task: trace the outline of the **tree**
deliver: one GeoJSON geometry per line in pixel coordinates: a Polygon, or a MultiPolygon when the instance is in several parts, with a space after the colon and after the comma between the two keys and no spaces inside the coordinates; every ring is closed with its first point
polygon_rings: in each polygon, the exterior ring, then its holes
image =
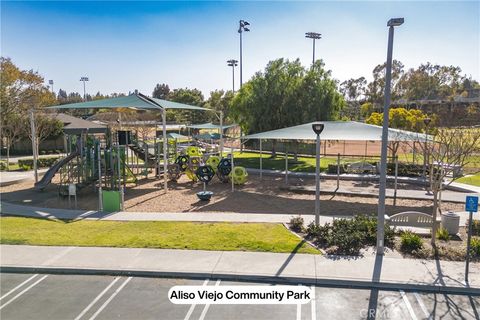
{"type": "MultiPolygon", "coordinates": [[[[428,118],[428,115],[417,109],[408,110],[404,108],[390,108],[389,111],[389,127],[398,129],[419,132],[425,131],[424,119],[428,118]]],[[[383,113],[373,112],[365,121],[366,123],[381,126],[383,125],[383,113]]],[[[400,141],[390,140],[388,146],[392,153],[392,157],[396,156],[401,143],[400,141]]],[[[432,120],[435,120],[434,116],[432,120]]],[[[430,127],[433,128],[433,125],[430,127]]]]}
{"type": "Polygon", "coordinates": [[[399,86],[401,93],[403,99],[410,100],[452,99],[456,95],[461,94],[464,90],[469,88],[471,84],[466,77],[461,75],[461,67],[434,65],[429,62],[425,64],[421,64],[417,69],[411,68],[402,77],[399,82],[399,86]]]}
{"type": "MultiPolygon", "coordinates": [[[[252,133],[282,128],[316,120],[334,120],[338,118],[339,112],[344,106],[343,98],[337,89],[336,83],[331,77],[330,71],[326,71],[321,60],[316,61],[312,67],[307,69],[301,65],[299,59],[292,61],[284,59],[277,59],[268,63],[264,71],[258,71],[237,93],[233,100],[231,113],[236,122],[240,124],[244,132],[252,133]]],[[[272,156],[275,157],[275,142],[273,142],[272,156]]]]}
{"type": "Polygon", "coordinates": [[[343,95],[347,102],[346,101],[347,106],[344,110],[343,116],[348,119],[359,119],[361,115],[360,108],[360,102],[358,101],[360,97],[365,96],[365,93],[367,81],[364,77],[362,77],[355,79],[353,78],[345,81],[340,84],[340,91],[343,95]]]}
{"type": "MultiPolygon", "coordinates": [[[[21,70],[8,58],[1,57],[0,60],[0,95],[1,103],[0,120],[1,132],[3,141],[7,148],[7,163],[9,160],[9,150],[14,143],[23,136],[27,136],[30,130],[29,117],[30,110],[35,110],[38,112],[43,111],[45,106],[54,104],[56,100],[54,95],[47,87],[43,85],[44,81],[43,77],[36,72],[29,70],[21,70]]],[[[40,141],[44,139],[43,134],[50,130],[55,131],[56,125],[50,123],[45,125],[45,129],[38,127],[40,135],[40,141]]],[[[38,145],[36,149],[38,152],[38,145]]]]}
{"type": "MultiPolygon", "coordinates": [[[[204,96],[200,90],[196,89],[180,88],[182,89],[176,89],[169,94],[169,100],[176,102],[192,105],[196,106],[203,107],[204,103],[204,96]]],[[[207,122],[209,118],[209,116],[206,112],[202,111],[184,110],[173,110],[170,114],[174,116],[176,122],[198,123],[207,122]]],[[[168,119],[168,113],[167,116],[168,119]]]]}
{"type": "Polygon", "coordinates": [[[363,118],[367,118],[374,112],[374,108],[373,103],[369,102],[364,102],[360,107],[360,111],[361,115],[363,118]]]}
{"type": "Polygon", "coordinates": [[[6,160],[7,170],[9,170],[10,151],[11,147],[25,135],[25,130],[23,124],[22,117],[18,114],[13,114],[9,116],[8,121],[2,125],[2,129],[1,131],[3,139],[4,144],[6,148],[6,160]]]}
{"type": "Polygon", "coordinates": [[[439,201],[439,193],[454,180],[447,180],[447,177],[452,176],[454,170],[465,167],[469,163],[472,155],[480,153],[480,130],[477,128],[464,129],[464,128],[443,128],[437,130],[432,142],[425,144],[421,144],[429,156],[430,180],[430,187],[433,194],[433,209],[432,216],[433,220],[431,241],[434,246],[435,242],[437,227],[436,223],[438,213],[441,209],[439,201]]]}
{"type": "Polygon", "coordinates": [[[170,93],[171,92],[169,86],[166,84],[157,84],[154,89],[152,95],[153,98],[163,99],[164,100],[168,100],[170,93]]]}
{"type": "MultiPolygon", "coordinates": [[[[211,92],[208,100],[206,101],[205,106],[207,108],[212,109],[218,112],[221,111],[223,112],[223,117],[224,121],[233,121],[230,117],[230,110],[234,94],[232,91],[216,90],[211,92]]],[[[217,122],[218,120],[217,115],[212,113],[210,116],[212,122],[217,122]]]]}
{"type": "MultiPolygon", "coordinates": [[[[385,79],[386,67],[386,63],[375,66],[373,70],[373,81],[368,84],[366,92],[366,95],[369,101],[375,104],[383,106],[384,100],[385,79]]],[[[392,71],[391,94],[392,102],[400,97],[400,89],[398,84],[404,72],[404,66],[401,62],[397,60],[393,60],[392,65],[392,71]]]]}
{"type": "Polygon", "coordinates": [[[367,82],[365,78],[361,77],[356,79],[352,78],[341,83],[340,86],[340,91],[344,96],[347,100],[353,101],[357,101],[360,96],[365,94],[366,86],[367,82]]]}

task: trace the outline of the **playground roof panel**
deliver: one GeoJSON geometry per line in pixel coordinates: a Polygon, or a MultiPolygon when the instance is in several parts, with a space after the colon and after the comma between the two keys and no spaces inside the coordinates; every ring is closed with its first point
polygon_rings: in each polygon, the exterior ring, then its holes
{"type": "Polygon", "coordinates": [[[169,133],[167,134],[168,138],[173,139],[189,139],[189,137],[187,136],[176,133],[169,133]]]}
{"type": "MultiPolygon", "coordinates": [[[[219,129],[221,128],[220,125],[216,125],[212,123],[205,123],[203,124],[195,124],[186,126],[189,128],[198,129],[219,129]]],[[[225,129],[236,126],[238,124],[233,124],[229,125],[223,125],[223,129],[225,129]]]]}
{"type": "Polygon", "coordinates": [[[162,108],[169,109],[179,109],[198,110],[207,111],[211,109],[174,102],[160,99],[143,97],[137,94],[131,94],[133,95],[111,98],[103,99],[55,106],[47,107],[53,109],[98,109],[121,108],[128,108],[146,110],[161,110],[162,108]]]}
{"type": "MultiPolygon", "coordinates": [[[[259,139],[298,140],[316,140],[316,135],[312,128],[312,124],[317,123],[324,123],[324,129],[320,136],[321,140],[334,140],[357,141],[382,141],[382,127],[353,121],[318,121],[295,126],[243,136],[242,139],[259,139]]],[[[389,128],[389,141],[425,141],[425,139],[431,140],[431,136],[426,136],[425,134],[389,128]]]]}

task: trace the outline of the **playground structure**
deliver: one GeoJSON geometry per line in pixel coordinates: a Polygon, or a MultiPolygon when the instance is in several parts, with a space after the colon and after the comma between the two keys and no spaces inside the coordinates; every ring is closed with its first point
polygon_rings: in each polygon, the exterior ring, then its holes
{"type": "MultiPolygon", "coordinates": [[[[91,185],[98,194],[99,209],[105,211],[118,211],[124,209],[124,194],[129,184],[136,184],[140,177],[148,178],[149,174],[155,171],[155,176],[159,179],[163,177],[165,188],[168,180],[175,181],[184,173],[193,182],[202,182],[205,186],[213,177],[212,172],[218,176],[221,181],[225,182],[232,181],[232,189],[234,183],[239,184],[246,180],[246,169],[243,181],[228,175],[233,168],[233,161],[227,158],[230,168],[219,170],[218,166],[222,163],[223,145],[223,135],[220,134],[220,147],[215,148],[196,140],[179,143],[178,138],[185,136],[166,134],[164,120],[162,136],[158,140],[156,133],[153,141],[139,139],[138,134],[132,136],[132,131],[120,126],[115,132],[111,127],[106,128],[101,132],[91,132],[87,129],[78,129],[74,132],[65,132],[65,150],[68,154],[66,158],[61,159],[47,171],[43,178],[35,184],[35,189],[42,190],[51,183],[54,176],[59,173],[58,191],[60,196],[68,196],[70,207],[70,199],[72,195],[77,201],[77,191],[91,185]]],[[[115,98],[103,100],[103,103],[117,101],[111,108],[129,107],[161,110],[164,119],[164,112],[166,108],[159,108],[158,101],[161,101],[171,108],[210,110],[203,108],[172,103],[161,100],[154,101],[138,93],[128,97],[115,98]]],[[[78,105],[90,104],[94,102],[60,106],[57,108],[75,109],[85,107],[78,105]]],[[[221,123],[219,132],[223,132],[221,123]]],[[[86,125],[87,121],[79,119],[86,125]]],[[[233,158],[233,151],[229,157],[233,158]]]]}

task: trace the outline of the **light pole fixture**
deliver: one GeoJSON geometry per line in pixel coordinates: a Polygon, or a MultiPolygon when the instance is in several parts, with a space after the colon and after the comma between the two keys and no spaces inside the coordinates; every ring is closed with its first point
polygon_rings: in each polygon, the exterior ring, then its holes
{"type": "Polygon", "coordinates": [[[84,92],[83,98],[85,102],[86,99],[86,93],[85,84],[88,80],[89,82],[89,78],[85,76],[84,76],[80,78],[80,81],[83,82],[84,92]]]}
{"type": "Polygon", "coordinates": [[[227,60],[227,65],[232,67],[232,92],[235,92],[235,87],[234,82],[235,84],[234,78],[235,80],[235,74],[234,70],[237,65],[238,65],[238,61],[233,59],[229,59],[231,60],[227,60]]]}
{"type": "Polygon", "coordinates": [[[321,39],[321,35],[320,33],[312,32],[307,32],[306,34],[305,32],[305,37],[308,38],[313,39],[313,55],[312,64],[316,63],[315,62],[315,40],[320,39],[321,39]]]}
{"type": "Polygon", "coordinates": [[[324,124],[322,123],[314,123],[313,125],[312,123],[312,128],[316,135],[316,167],[315,178],[316,184],[315,205],[315,225],[318,226],[320,222],[320,135],[321,133],[324,129],[324,124]]]}
{"type": "Polygon", "coordinates": [[[51,86],[52,92],[53,93],[54,93],[54,89],[53,84],[54,86],[54,81],[53,80],[49,80],[49,85],[51,86]]]}
{"type": "Polygon", "coordinates": [[[385,214],[386,179],[387,159],[388,136],[389,118],[389,110],[391,99],[391,83],[392,63],[393,47],[394,27],[402,25],[405,19],[401,18],[395,18],[388,21],[387,25],[389,28],[387,55],[386,74],[385,79],[385,97],[383,115],[382,140],[381,151],[380,173],[379,190],[377,225],[377,255],[383,255],[384,251],[384,236],[385,214]]]}
{"type": "Polygon", "coordinates": [[[240,89],[243,84],[243,80],[242,75],[243,77],[242,68],[242,33],[245,32],[249,32],[250,30],[247,26],[251,25],[250,24],[250,23],[244,20],[240,20],[239,23],[239,27],[238,32],[240,35],[240,89]]]}

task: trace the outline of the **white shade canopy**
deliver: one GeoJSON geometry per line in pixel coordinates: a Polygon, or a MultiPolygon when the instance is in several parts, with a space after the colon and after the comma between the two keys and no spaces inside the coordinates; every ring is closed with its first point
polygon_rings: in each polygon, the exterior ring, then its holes
{"type": "MultiPolygon", "coordinates": [[[[320,136],[320,140],[334,140],[357,141],[382,141],[382,127],[353,121],[318,121],[290,127],[243,136],[242,139],[258,139],[297,140],[316,140],[316,135],[312,128],[313,124],[324,123],[324,129],[320,136]]],[[[432,140],[431,136],[421,133],[389,128],[388,133],[388,137],[389,141],[419,141],[432,140]]]]}

